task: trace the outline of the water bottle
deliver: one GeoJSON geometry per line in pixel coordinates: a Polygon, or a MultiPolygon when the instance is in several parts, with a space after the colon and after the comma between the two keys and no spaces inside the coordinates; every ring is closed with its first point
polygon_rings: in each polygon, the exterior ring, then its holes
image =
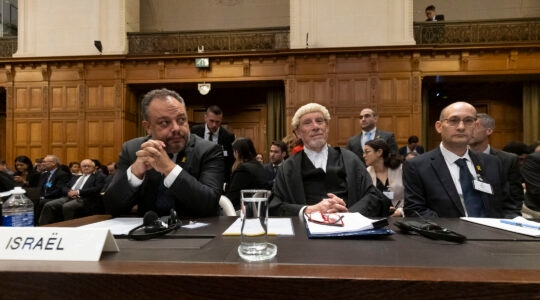
{"type": "Polygon", "coordinates": [[[34,226],[34,207],[33,203],[25,194],[25,190],[21,187],[15,187],[11,192],[11,196],[3,203],[2,208],[2,226],[17,227],[25,227],[34,226]]]}

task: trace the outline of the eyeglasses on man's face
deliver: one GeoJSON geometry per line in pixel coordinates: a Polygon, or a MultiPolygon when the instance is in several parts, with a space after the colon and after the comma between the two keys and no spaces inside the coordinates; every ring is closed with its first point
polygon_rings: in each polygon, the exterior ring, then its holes
{"type": "Polygon", "coordinates": [[[473,117],[466,117],[462,119],[461,119],[458,117],[453,117],[449,118],[443,119],[443,121],[446,121],[448,125],[454,127],[459,126],[460,123],[463,122],[463,125],[467,127],[470,127],[474,125],[477,119],[473,117]]]}

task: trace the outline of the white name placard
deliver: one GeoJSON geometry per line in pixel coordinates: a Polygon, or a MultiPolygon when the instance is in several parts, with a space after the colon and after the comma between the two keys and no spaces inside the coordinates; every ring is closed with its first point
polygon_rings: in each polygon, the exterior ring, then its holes
{"type": "Polygon", "coordinates": [[[73,261],[99,261],[102,252],[118,252],[119,249],[114,238],[108,229],[103,228],[99,229],[89,229],[62,227],[0,227],[0,260],[50,260],[73,261]]]}

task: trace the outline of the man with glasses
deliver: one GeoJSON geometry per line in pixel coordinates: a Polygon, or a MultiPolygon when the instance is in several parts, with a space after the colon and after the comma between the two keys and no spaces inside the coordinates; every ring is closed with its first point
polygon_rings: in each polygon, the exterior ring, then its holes
{"type": "Polygon", "coordinates": [[[44,206],[48,202],[63,196],[63,192],[62,190],[67,183],[71,179],[71,174],[64,171],[60,168],[60,159],[54,155],[47,155],[42,159],[41,165],[43,172],[40,177],[38,187],[41,188],[39,201],[35,210],[35,224],[39,224],[39,217],[44,206]]]}
{"type": "Polygon", "coordinates": [[[398,149],[396,141],[393,133],[380,130],[376,128],[378,117],[376,111],[370,108],[364,108],[360,113],[360,120],[362,132],[357,135],[350,138],[347,143],[347,149],[352,151],[357,154],[360,159],[364,162],[363,154],[363,150],[366,142],[376,139],[380,139],[386,142],[389,147],[391,152],[397,153],[398,149]]]}
{"type": "Polygon", "coordinates": [[[465,102],[455,102],[444,108],[440,115],[440,119],[435,123],[435,127],[442,140],[440,146],[433,150],[404,162],[403,167],[403,181],[405,189],[405,201],[404,210],[406,216],[449,217],[481,217],[498,218],[503,217],[503,202],[508,193],[505,179],[500,162],[496,157],[482,153],[475,153],[469,150],[468,145],[473,135],[474,130],[478,129],[477,113],[473,106],[465,102]]]}
{"type": "Polygon", "coordinates": [[[314,213],[330,214],[344,212],[358,212],[368,217],[384,217],[388,216],[391,203],[373,185],[364,165],[354,153],[345,149],[329,147],[327,143],[329,128],[330,114],[324,106],[316,103],[309,103],[299,108],[292,119],[292,126],[296,134],[304,142],[304,149],[285,160],[277,171],[269,207],[270,214],[280,216],[310,215],[314,213]]]}
{"type": "Polygon", "coordinates": [[[69,181],[63,188],[63,196],[57,199],[51,200],[44,205],[39,219],[39,225],[43,225],[64,220],[69,220],[87,215],[103,213],[103,209],[102,198],[100,193],[105,183],[105,175],[101,172],[96,172],[96,165],[94,161],[90,159],[85,159],[80,162],[82,174],[74,176],[69,181]]]}

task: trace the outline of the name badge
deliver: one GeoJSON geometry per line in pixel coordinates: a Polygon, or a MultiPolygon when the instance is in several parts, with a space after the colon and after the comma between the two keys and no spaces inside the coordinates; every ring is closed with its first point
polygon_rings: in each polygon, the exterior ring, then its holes
{"type": "Polygon", "coordinates": [[[0,260],[50,260],[73,261],[99,261],[102,252],[118,252],[119,249],[109,229],[102,228],[96,229],[66,228],[68,227],[0,227],[0,260]]]}
{"type": "Polygon", "coordinates": [[[383,191],[383,193],[388,199],[393,200],[394,198],[394,193],[390,191],[383,191]]]}
{"type": "Polygon", "coordinates": [[[223,152],[224,157],[228,157],[228,153],[225,149],[223,152]]]}
{"type": "Polygon", "coordinates": [[[473,180],[473,185],[474,189],[479,191],[482,192],[493,195],[493,192],[491,184],[477,180],[473,180]]]}

